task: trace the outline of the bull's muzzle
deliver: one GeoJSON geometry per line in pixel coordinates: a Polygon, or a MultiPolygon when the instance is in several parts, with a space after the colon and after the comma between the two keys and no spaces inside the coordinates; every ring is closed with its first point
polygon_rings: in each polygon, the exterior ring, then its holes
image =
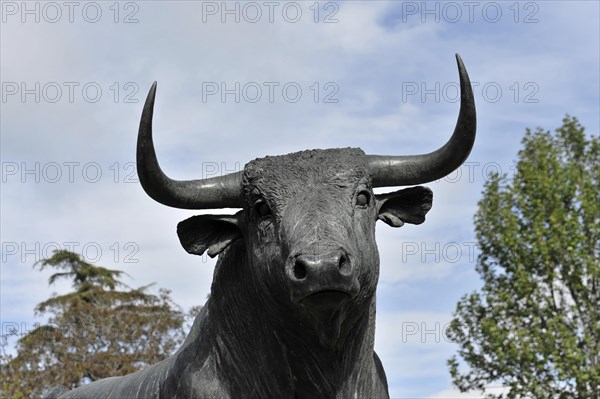
{"type": "Polygon", "coordinates": [[[337,306],[343,301],[354,297],[358,292],[360,287],[352,259],[344,250],[337,250],[324,254],[298,254],[294,256],[290,256],[286,265],[286,273],[290,284],[292,300],[309,308],[337,306]]]}

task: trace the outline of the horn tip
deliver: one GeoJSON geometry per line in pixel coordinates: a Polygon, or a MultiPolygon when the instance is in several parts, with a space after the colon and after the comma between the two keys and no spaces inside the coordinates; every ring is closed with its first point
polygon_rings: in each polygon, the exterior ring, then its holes
{"type": "Polygon", "coordinates": [[[151,113],[153,109],[154,105],[155,97],[156,95],[157,81],[154,81],[148,93],[144,107],[143,115],[146,111],[147,111],[151,113]]]}
{"type": "Polygon", "coordinates": [[[463,61],[459,53],[455,53],[455,57],[458,65],[460,69],[465,69],[463,61]]]}

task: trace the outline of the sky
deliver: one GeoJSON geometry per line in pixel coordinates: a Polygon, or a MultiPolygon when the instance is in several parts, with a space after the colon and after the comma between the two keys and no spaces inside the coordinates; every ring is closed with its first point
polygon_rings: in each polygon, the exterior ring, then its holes
{"type": "Polygon", "coordinates": [[[452,133],[458,112],[458,76],[454,54],[461,54],[473,83],[478,119],[477,139],[466,164],[445,178],[427,184],[434,192],[434,204],[424,224],[393,229],[383,223],[376,226],[382,268],[377,293],[376,350],[384,364],[392,398],[481,398],[481,393],[460,394],[452,386],[446,362],[459,348],[443,334],[460,297],[482,287],[475,269],[478,252],[472,222],[485,181],[492,172],[511,174],[525,128],[557,129],[566,113],[577,117],[589,133],[599,133],[600,10],[598,1],[401,2],[397,1],[298,2],[127,1],[68,2],[2,1],[0,50],[1,84],[0,135],[2,176],[0,199],[1,270],[0,303],[2,331],[16,325],[22,335],[47,318],[33,315],[33,307],[53,293],[61,294],[71,289],[67,281],[48,287],[49,271],[34,270],[31,265],[58,249],[71,249],[95,264],[128,272],[128,285],[140,286],[152,283],[171,290],[174,301],[186,308],[206,302],[215,260],[188,255],[180,245],[175,230],[178,222],[199,213],[232,213],[236,210],[192,211],[169,208],[156,203],[143,192],[135,173],[135,143],[142,104],[153,81],[158,81],[154,120],[155,144],[162,169],[174,179],[195,179],[237,170],[254,158],[316,148],[361,147],[367,154],[415,154],[429,152],[444,144],[452,133]]]}

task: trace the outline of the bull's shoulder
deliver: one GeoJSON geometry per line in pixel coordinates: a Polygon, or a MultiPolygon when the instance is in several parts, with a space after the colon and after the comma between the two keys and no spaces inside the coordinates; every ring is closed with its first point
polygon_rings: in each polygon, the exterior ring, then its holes
{"type": "Polygon", "coordinates": [[[67,392],[63,391],[59,396],[56,396],[57,399],[120,399],[124,398],[139,399],[159,399],[159,389],[168,371],[169,358],[161,362],[149,367],[128,375],[120,377],[110,377],[95,381],[67,392]]]}
{"type": "Polygon", "coordinates": [[[205,399],[226,399],[230,398],[229,392],[217,370],[217,356],[215,352],[214,337],[209,315],[209,306],[205,305],[197,316],[185,342],[173,357],[172,366],[165,380],[160,389],[160,398],[179,399],[188,399],[192,398],[205,399]]]}
{"type": "Polygon", "coordinates": [[[110,393],[111,382],[122,377],[111,377],[95,381],[72,390],[68,390],[63,387],[58,387],[52,388],[44,398],[45,399],[81,399],[96,398],[101,399],[108,398],[110,393]]]}
{"type": "Polygon", "coordinates": [[[160,394],[160,398],[179,399],[188,399],[192,398],[203,399],[230,399],[229,391],[222,381],[216,371],[216,362],[213,356],[206,357],[202,365],[196,362],[184,363],[177,363],[181,367],[177,367],[169,376],[161,387],[160,394]]]}

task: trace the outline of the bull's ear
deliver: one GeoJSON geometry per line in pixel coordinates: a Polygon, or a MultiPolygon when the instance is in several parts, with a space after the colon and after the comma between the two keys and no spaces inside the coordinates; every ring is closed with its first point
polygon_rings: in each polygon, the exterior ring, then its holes
{"type": "Polygon", "coordinates": [[[209,257],[214,257],[226,249],[229,245],[242,236],[239,227],[239,213],[235,215],[201,215],[192,217],[179,223],[177,227],[177,231],[181,244],[187,252],[192,254],[201,255],[208,250],[209,257]]]}
{"type": "Polygon", "coordinates": [[[376,199],[378,208],[378,218],[393,227],[400,227],[405,223],[416,224],[420,224],[424,222],[426,213],[431,209],[433,195],[431,190],[425,187],[417,186],[386,194],[376,195],[376,199]]]}

